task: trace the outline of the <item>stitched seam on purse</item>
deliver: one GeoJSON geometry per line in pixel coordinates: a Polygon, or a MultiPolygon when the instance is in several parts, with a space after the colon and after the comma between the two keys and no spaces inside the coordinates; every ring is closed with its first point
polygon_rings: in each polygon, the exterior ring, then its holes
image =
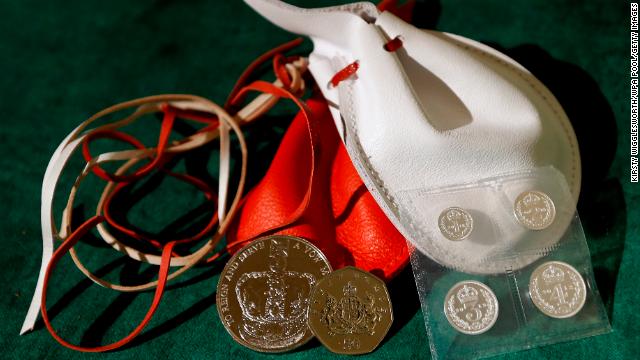
{"type": "MultiPolygon", "coordinates": [[[[343,83],[346,88],[348,95],[348,122],[351,129],[351,135],[354,141],[350,141],[357,152],[361,164],[365,166],[369,176],[384,193],[384,194],[391,203],[394,213],[398,213],[399,207],[393,196],[389,193],[388,189],[384,186],[384,182],[379,177],[377,173],[371,166],[367,159],[363,156],[364,152],[358,137],[358,132],[355,125],[355,118],[353,108],[354,108],[353,99],[353,91],[352,80],[346,83],[343,83]]],[[[407,248],[405,247],[398,255],[385,266],[381,269],[384,271],[394,268],[399,259],[404,258],[407,248]]]]}
{"type": "Polygon", "coordinates": [[[375,12],[375,5],[367,2],[360,2],[326,7],[314,8],[305,8],[299,7],[280,1],[266,0],[268,3],[285,11],[291,11],[303,14],[331,13],[335,13],[341,11],[350,13],[359,17],[363,13],[369,16],[375,17],[376,13],[371,13],[370,10],[375,12]]]}

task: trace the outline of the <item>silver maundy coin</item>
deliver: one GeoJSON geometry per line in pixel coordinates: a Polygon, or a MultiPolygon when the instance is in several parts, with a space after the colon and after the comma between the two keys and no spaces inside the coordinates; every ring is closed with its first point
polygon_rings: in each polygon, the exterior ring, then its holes
{"type": "Polygon", "coordinates": [[[543,230],[552,224],[555,218],[556,212],[555,205],[549,196],[541,191],[531,190],[520,193],[514,202],[514,214],[519,223],[530,230],[543,230]]]}
{"type": "Polygon", "coordinates": [[[531,276],[529,284],[529,293],[532,301],[539,310],[550,317],[559,318],[567,318],[573,316],[579,312],[585,304],[586,298],[586,286],[582,277],[575,268],[566,263],[558,261],[551,261],[543,264],[534,270],[531,276]]]}
{"type": "Polygon", "coordinates": [[[450,289],[445,298],[444,305],[444,312],[447,319],[453,328],[462,333],[472,335],[477,335],[488,331],[495,323],[498,317],[498,312],[499,308],[497,298],[491,289],[481,282],[468,280],[460,282],[456,284],[450,289]]]}
{"type": "Polygon", "coordinates": [[[473,219],[467,211],[459,207],[451,207],[443,210],[438,219],[438,226],[443,236],[450,240],[457,241],[463,240],[469,236],[473,229],[473,219]]]}

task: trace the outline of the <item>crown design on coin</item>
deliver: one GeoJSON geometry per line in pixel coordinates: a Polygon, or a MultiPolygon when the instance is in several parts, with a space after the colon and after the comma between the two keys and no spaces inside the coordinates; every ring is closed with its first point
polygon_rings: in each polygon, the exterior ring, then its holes
{"type": "Polygon", "coordinates": [[[564,279],[565,274],[564,273],[561,269],[553,265],[552,265],[543,271],[542,276],[543,280],[547,283],[555,283],[562,282],[564,279]]]}
{"type": "Polygon", "coordinates": [[[374,335],[376,325],[381,321],[383,309],[375,304],[375,299],[373,295],[368,293],[362,298],[358,296],[358,288],[350,281],[342,288],[343,296],[338,300],[334,296],[327,294],[325,305],[321,312],[320,317],[329,330],[329,335],[368,334],[374,335]]]}
{"type": "Polygon", "coordinates": [[[355,287],[351,281],[350,280],[343,288],[343,292],[344,296],[350,297],[356,295],[357,288],[355,287]]]}
{"type": "Polygon", "coordinates": [[[270,251],[268,265],[268,270],[244,273],[239,279],[235,288],[236,296],[242,312],[242,323],[238,325],[240,335],[244,340],[257,346],[267,345],[271,348],[278,344],[285,344],[292,343],[303,337],[307,329],[306,316],[310,293],[317,280],[312,274],[286,270],[287,264],[289,240],[273,239],[270,242],[270,251]]]}
{"type": "Polygon", "coordinates": [[[460,302],[463,303],[471,302],[479,300],[478,299],[478,291],[472,287],[465,285],[457,292],[457,297],[460,302]]]}

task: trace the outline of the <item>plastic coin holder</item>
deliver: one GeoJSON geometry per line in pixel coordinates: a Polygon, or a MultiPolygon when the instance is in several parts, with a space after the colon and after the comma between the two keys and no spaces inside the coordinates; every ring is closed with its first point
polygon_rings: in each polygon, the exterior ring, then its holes
{"type": "MultiPolygon", "coordinates": [[[[475,182],[437,189],[405,191],[402,195],[403,210],[420,215],[421,222],[410,224],[412,242],[408,241],[414,275],[422,307],[432,359],[468,359],[484,357],[611,332],[609,321],[595,282],[587,243],[575,206],[575,200],[563,175],[552,167],[546,167],[528,171],[498,176],[475,182]],[[465,239],[453,242],[444,235],[438,220],[443,211],[452,207],[462,208],[473,217],[473,229],[465,239]]],[[[447,226],[455,226],[457,220],[452,218],[447,226]]]]}

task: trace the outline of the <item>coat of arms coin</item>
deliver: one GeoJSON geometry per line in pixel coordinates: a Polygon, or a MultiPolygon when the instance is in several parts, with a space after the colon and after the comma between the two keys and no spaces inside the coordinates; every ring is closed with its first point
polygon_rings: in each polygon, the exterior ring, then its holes
{"type": "Polygon", "coordinates": [[[312,293],[309,309],[309,327],[322,344],[331,351],[340,354],[360,354],[372,352],[385,337],[393,321],[393,317],[391,301],[384,282],[372,274],[354,267],[345,267],[334,272],[319,281],[312,293]]]}

